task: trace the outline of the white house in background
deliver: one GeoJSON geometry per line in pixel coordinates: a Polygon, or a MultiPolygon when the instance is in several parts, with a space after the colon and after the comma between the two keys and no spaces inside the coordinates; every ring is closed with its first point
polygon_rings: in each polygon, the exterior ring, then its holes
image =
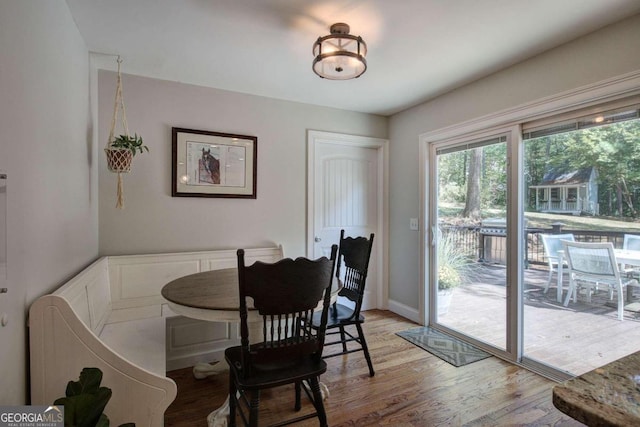
{"type": "Polygon", "coordinates": [[[536,211],[541,212],[579,215],[583,213],[596,215],[599,213],[598,196],[597,171],[595,166],[581,169],[569,171],[557,169],[553,169],[547,172],[539,184],[530,186],[530,190],[535,192],[535,205],[536,211]]]}

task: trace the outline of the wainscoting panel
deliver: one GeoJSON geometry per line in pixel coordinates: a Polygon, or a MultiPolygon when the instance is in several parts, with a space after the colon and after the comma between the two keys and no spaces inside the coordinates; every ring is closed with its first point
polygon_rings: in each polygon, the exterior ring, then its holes
{"type": "Polygon", "coordinates": [[[179,316],[166,318],[167,371],[188,367],[200,362],[209,363],[216,361],[224,362],[224,350],[228,347],[239,344],[238,323],[211,322],[197,320],[179,316]]]}

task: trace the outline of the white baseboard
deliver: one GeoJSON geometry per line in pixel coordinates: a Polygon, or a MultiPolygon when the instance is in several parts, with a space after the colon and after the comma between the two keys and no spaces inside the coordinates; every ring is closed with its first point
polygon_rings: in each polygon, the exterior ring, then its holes
{"type": "Polygon", "coordinates": [[[390,299],[388,302],[388,309],[393,312],[408,319],[418,323],[422,324],[419,313],[419,310],[396,301],[390,299]]]}

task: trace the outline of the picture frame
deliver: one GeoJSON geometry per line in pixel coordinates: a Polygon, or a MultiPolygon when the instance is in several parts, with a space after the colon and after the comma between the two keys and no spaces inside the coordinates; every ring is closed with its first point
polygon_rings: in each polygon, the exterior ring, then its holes
{"type": "Polygon", "coordinates": [[[257,137],[201,130],[172,127],[172,197],[246,198],[251,199],[257,199],[257,137]]]}

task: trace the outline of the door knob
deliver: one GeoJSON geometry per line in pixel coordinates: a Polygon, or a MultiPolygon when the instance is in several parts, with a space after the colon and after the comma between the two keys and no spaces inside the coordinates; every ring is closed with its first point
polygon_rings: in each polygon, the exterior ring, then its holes
{"type": "Polygon", "coordinates": [[[316,236],[314,239],[315,242],[320,242],[322,239],[316,236]]]}

